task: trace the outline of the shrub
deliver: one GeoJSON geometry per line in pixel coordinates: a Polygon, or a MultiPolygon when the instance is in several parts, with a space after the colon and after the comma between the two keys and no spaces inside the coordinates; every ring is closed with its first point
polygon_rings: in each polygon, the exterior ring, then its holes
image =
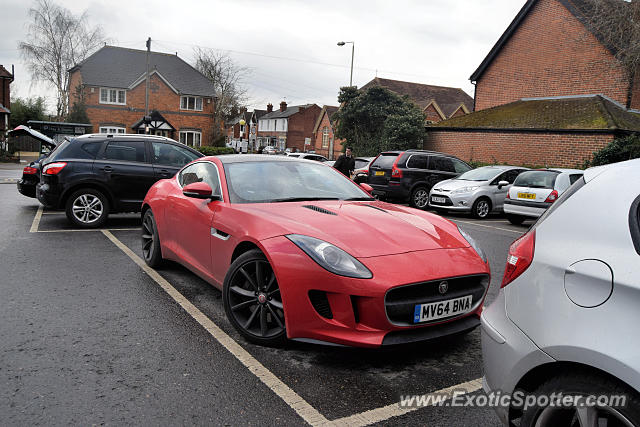
{"type": "Polygon", "coordinates": [[[204,146],[200,146],[202,147],[198,147],[198,152],[199,151],[203,154],[208,156],[212,156],[228,154],[234,154],[234,152],[233,148],[229,147],[224,147],[204,146]]]}
{"type": "Polygon", "coordinates": [[[600,150],[593,153],[592,159],[585,161],[585,167],[604,165],[632,159],[640,157],[640,135],[635,134],[620,138],[617,138],[600,150]]]}

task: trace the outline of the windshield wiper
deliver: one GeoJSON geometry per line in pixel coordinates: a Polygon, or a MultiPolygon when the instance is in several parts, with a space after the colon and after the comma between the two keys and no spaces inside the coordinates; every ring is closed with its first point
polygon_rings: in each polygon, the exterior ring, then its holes
{"type": "Polygon", "coordinates": [[[339,198],[335,197],[292,197],[290,198],[286,198],[274,199],[269,202],[273,203],[286,202],[309,201],[328,200],[339,200],[339,198]]]}
{"type": "Polygon", "coordinates": [[[348,201],[372,201],[376,199],[372,197],[353,197],[351,198],[343,199],[341,200],[348,201]]]}

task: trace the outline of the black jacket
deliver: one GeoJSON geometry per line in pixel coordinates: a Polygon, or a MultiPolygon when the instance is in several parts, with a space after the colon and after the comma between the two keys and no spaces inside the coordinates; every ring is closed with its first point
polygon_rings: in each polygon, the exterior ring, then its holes
{"type": "Polygon", "coordinates": [[[346,176],[349,177],[355,168],[355,161],[354,157],[348,157],[343,154],[337,159],[333,167],[338,170],[346,176]]]}

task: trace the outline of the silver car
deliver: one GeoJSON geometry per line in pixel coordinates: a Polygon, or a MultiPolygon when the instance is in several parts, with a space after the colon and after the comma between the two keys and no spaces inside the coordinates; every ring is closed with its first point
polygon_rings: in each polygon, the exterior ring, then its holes
{"type": "Polygon", "coordinates": [[[455,178],[442,181],[433,186],[429,195],[429,206],[441,210],[464,212],[469,212],[477,218],[485,218],[493,211],[502,211],[503,205],[508,189],[518,175],[527,169],[522,167],[504,166],[487,166],[470,170],[455,178]]]}
{"type": "Polygon", "coordinates": [[[506,396],[496,408],[500,419],[506,424],[520,419],[519,426],[640,426],[640,344],[638,330],[640,316],[640,159],[589,169],[546,211],[529,231],[511,245],[501,288],[497,297],[481,316],[482,349],[484,364],[483,388],[491,396],[506,396]]]}

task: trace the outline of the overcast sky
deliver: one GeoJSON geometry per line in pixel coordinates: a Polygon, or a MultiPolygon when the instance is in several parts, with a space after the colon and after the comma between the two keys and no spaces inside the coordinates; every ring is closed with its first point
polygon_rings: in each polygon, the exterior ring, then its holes
{"type": "MultiPolygon", "coordinates": [[[[136,1],[108,0],[88,1],[58,0],[59,4],[78,14],[87,10],[91,22],[102,26],[112,45],[144,50],[147,37],[152,37],[152,51],[174,52],[191,63],[194,45],[227,51],[238,65],[250,68],[250,75],[246,82],[250,97],[249,106],[264,109],[268,101],[276,105],[284,99],[291,105],[310,103],[337,105],[338,87],[348,85],[351,56],[351,45],[340,47],[335,44],[342,40],[355,42],[354,85],[361,86],[377,76],[400,80],[462,88],[473,97],[473,88],[468,79],[525,2],[525,0],[352,0],[297,1],[291,0],[224,0],[136,1]]],[[[16,68],[16,80],[12,85],[12,95],[21,97],[44,95],[53,108],[53,91],[45,86],[32,83],[17,49],[17,42],[25,38],[28,21],[29,0],[3,0],[3,12],[0,21],[4,36],[0,38],[0,63],[10,70],[13,63],[16,68]]]]}

